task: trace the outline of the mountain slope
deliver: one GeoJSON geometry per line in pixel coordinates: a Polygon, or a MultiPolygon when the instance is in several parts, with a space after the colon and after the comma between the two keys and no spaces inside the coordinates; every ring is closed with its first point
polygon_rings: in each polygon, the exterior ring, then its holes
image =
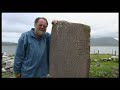
{"type": "Polygon", "coordinates": [[[9,42],[2,42],[2,46],[6,46],[11,45],[9,46],[13,45],[17,45],[17,43],[9,42]]]}
{"type": "MultiPolygon", "coordinates": [[[[90,41],[90,45],[93,46],[118,46],[118,40],[115,39],[111,37],[104,37],[102,38],[91,38],[90,41]]],[[[3,47],[4,46],[9,45],[17,45],[17,43],[7,42],[2,42],[3,47]]]]}
{"type": "Polygon", "coordinates": [[[105,37],[101,38],[91,38],[90,41],[91,46],[118,46],[118,40],[115,39],[111,37],[105,37]]]}

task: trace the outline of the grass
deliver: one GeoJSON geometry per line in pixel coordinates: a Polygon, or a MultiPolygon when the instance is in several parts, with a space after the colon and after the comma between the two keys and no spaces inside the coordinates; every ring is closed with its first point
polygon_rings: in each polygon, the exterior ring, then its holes
{"type": "Polygon", "coordinates": [[[2,73],[2,78],[15,78],[15,77],[14,73],[2,73]]]}
{"type": "Polygon", "coordinates": [[[109,54],[98,54],[100,55],[96,54],[91,54],[90,56],[91,60],[97,59],[100,60],[102,58],[109,58],[113,55],[109,54]]]}
{"type": "Polygon", "coordinates": [[[115,70],[119,68],[119,62],[117,61],[103,61],[100,59],[105,58],[109,58],[112,56],[108,54],[103,54],[99,55],[95,54],[91,54],[90,57],[91,58],[90,69],[89,78],[114,78],[119,77],[116,75],[118,75],[116,71],[115,70]],[[97,61],[92,61],[95,59],[97,59],[97,61]],[[99,61],[99,66],[97,66],[97,64],[99,61]]]}
{"type": "MultiPolygon", "coordinates": [[[[113,55],[107,54],[99,54],[101,55],[95,54],[91,54],[90,57],[91,61],[90,65],[89,78],[116,78],[118,74],[116,74],[116,72],[114,70],[119,68],[119,60],[115,61],[103,61],[100,59],[105,58],[109,58],[113,55]],[[100,65],[98,67],[97,64],[99,62],[100,65]],[[93,61],[96,59],[97,61],[93,61]]],[[[13,73],[5,74],[7,73],[2,73],[2,78],[14,78],[15,77],[13,73]]]]}

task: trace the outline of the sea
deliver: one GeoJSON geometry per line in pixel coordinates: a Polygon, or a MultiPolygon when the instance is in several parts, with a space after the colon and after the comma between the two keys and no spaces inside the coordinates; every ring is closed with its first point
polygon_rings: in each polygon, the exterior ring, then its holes
{"type": "MultiPolygon", "coordinates": [[[[98,53],[101,54],[111,54],[116,55],[114,54],[119,55],[119,47],[117,46],[91,46],[90,49],[90,54],[98,53]]],[[[15,45],[11,45],[13,46],[2,46],[2,52],[4,52],[8,55],[15,55],[16,50],[17,46],[15,45]]]]}

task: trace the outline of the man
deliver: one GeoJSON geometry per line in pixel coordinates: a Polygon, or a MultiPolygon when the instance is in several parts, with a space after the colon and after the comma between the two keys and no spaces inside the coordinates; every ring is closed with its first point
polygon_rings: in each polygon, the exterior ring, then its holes
{"type": "MultiPolygon", "coordinates": [[[[42,17],[37,17],[39,18],[36,18],[34,22],[34,27],[36,27],[31,29],[31,30],[24,33],[22,33],[22,34],[18,41],[18,45],[16,51],[16,53],[14,61],[14,65],[13,67],[16,78],[46,78],[49,72],[48,70],[50,69],[48,68],[49,62],[49,42],[50,34],[46,32],[47,26],[48,26],[48,22],[46,18],[42,17]]],[[[56,24],[57,22],[57,20],[53,20],[52,23],[52,24],[56,24]]]]}

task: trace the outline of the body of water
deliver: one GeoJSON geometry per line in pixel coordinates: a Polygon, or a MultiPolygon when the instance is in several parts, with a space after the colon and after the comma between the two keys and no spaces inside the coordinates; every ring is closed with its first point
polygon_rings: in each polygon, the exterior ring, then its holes
{"type": "Polygon", "coordinates": [[[116,55],[119,55],[119,47],[117,46],[91,46],[90,48],[90,52],[91,54],[96,53],[100,52],[98,53],[101,54],[111,54],[115,55],[116,52],[116,55]]]}
{"type": "MultiPolygon", "coordinates": [[[[98,53],[98,49],[99,50],[99,54],[115,54],[116,51],[116,55],[119,55],[119,50],[118,52],[119,48],[116,46],[91,46],[90,49],[90,54],[97,53],[98,53]]],[[[18,46],[2,46],[2,52],[5,52],[9,55],[11,55],[15,54],[16,51],[16,47],[18,46]]]]}
{"type": "Polygon", "coordinates": [[[8,55],[15,55],[16,49],[17,46],[13,45],[14,46],[2,46],[2,52],[4,52],[8,55]]]}

